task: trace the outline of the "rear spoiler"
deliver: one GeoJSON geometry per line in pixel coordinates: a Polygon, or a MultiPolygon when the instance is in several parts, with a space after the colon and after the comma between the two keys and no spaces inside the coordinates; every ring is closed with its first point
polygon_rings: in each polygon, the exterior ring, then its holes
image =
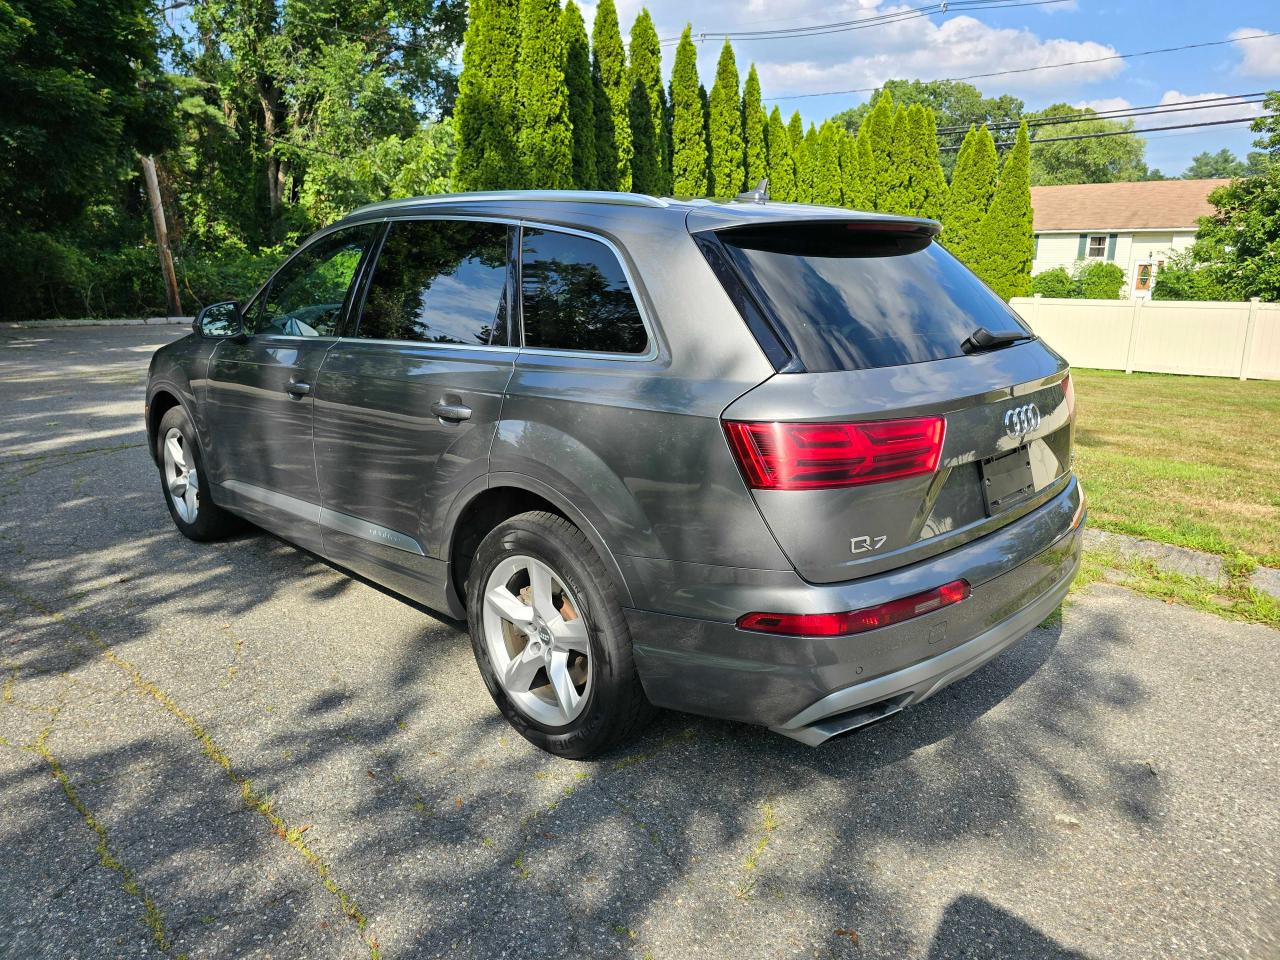
{"type": "Polygon", "coordinates": [[[767,203],[744,203],[710,204],[691,209],[686,218],[686,226],[691,234],[712,233],[742,228],[788,227],[844,223],[861,231],[903,234],[932,239],[940,233],[942,225],[935,220],[796,204],[767,203]]]}

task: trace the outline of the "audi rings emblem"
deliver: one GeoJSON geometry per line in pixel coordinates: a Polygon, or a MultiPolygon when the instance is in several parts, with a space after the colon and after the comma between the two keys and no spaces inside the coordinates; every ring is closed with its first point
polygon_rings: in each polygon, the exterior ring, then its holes
{"type": "Polygon", "coordinates": [[[1037,406],[1033,403],[1029,403],[1009,410],[1004,414],[1004,425],[1007,435],[1016,440],[1024,437],[1038,428],[1041,422],[1041,416],[1037,406]]]}

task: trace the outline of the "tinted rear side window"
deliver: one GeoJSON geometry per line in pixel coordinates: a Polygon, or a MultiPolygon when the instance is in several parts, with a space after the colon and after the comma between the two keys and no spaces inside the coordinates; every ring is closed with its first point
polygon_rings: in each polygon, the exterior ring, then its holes
{"type": "Polygon", "coordinates": [[[506,345],[510,228],[503,224],[464,221],[408,220],[392,222],[373,271],[358,330],[358,337],[478,346],[506,345]]]}
{"type": "Polygon", "coordinates": [[[647,350],[647,335],[631,290],[618,259],[607,245],[589,238],[551,231],[525,228],[522,245],[522,285],[524,345],[528,347],[573,351],[639,354],[647,350]]]}
{"type": "Polygon", "coordinates": [[[868,230],[860,224],[838,223],[730,230],[718,234],[733,262],[795,349],[806,370],[816,372],[894,366],[963,355],[961,344],[979,325],[994,333],[1030,333],[1014,313],[946,250],[920,236],[868,230]]]}

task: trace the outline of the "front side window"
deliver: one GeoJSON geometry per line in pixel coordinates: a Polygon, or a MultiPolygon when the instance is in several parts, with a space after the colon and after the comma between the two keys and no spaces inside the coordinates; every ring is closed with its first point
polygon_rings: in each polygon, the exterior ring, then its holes
{"type": "Polygon", "coordinates": [[[335,335],[345,301],[365,250],[376,228],[372,223],[336,231],[312,243],[283,266],[274,276],[253,317],[254,332],[310,337],[335,335]]]}
{"type": "Polygon", "coordinates": [[[357,335],[362,338],[486,346],[507,345],[507,312],[509,228],[503,224],[464,221],[410,220],[391,222],[372,275],[357,335]]]}
{"type": "Polygon", "coordinates": [[[1100,259],[1105,258],[1106,254],[1107,238],[1103,235],[1089,236],[1088,242],[1087,257],[1093,259],[1100,259]]]}
{"type": "Polygon", "coordinates": [[[616,255],[605,243],[585,237],[546,230],[525,228],[522,243],[522,291],[524,346],[580,352],[639,354],[645,352],[649,342],[635,299],[616,255]]]}

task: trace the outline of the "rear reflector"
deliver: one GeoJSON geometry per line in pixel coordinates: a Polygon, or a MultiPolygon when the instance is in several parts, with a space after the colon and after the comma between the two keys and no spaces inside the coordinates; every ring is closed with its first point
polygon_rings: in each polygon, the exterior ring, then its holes
{"type": "Polygon", "coordinates": [[[902,622],[963,601],[970,596],[971,590],[968,581],[958,579],[934,589],[872,607],[840,613],[820,614],[788,614],[753,612],[738,618],[737,625],[740,629],[780,635],[826,637],[851,635],[902,622]]]}
{"type": "Polygon", "coordinates": [[[758,489],[799,490],[853,486],[933,473],[938,466],[945,430],[943,417],[921,417],[917,418],[853,423],[797,423],[725,421],[725,429],[732,449],[749,487],[758,489]]]}

